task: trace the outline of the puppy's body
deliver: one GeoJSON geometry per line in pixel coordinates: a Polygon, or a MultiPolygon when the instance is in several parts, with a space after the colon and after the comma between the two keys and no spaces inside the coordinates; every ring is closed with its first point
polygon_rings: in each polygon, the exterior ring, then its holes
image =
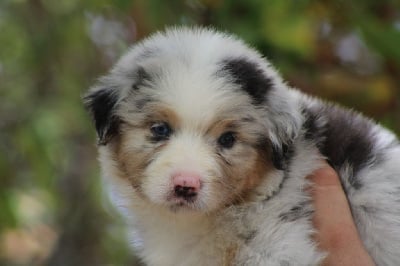
{"type": "Polygon", "coordinates": [[[317,265],[324,256],[310,237],[313,231],[311,223],[312,207],[308,195],[303,191],[308,182],[303,178],[318,168],[321,157],[326,158],[339,173],[351,206],[358,229],[366,247],[378,265],[400,265],[400,146],[394,135],[359,115],[306,96],[284,84],[273,68],[256,52],[234,38],[206,29],[176,29],[155,35],[134,47],[87,95],[87,105],[94,117],[99,137],[99,148],[103,177],[113,202],[127,217],[132,235],[132,242],[147,265],[317,265]]]}

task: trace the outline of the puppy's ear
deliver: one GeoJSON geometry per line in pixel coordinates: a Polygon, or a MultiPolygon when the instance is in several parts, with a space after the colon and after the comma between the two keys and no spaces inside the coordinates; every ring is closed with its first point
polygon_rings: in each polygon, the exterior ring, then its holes
{"type": "Polygon", "coordinates": [[[272,87],[272,80],[267,76],[265,72],[259,64],[243,57],[236,58],[229,58],[222,61],[222,73],[227,73],[235,84],[239,85],[242,90],[248,94],[251,98],[254,104],[258,105],[262,104],[266,100],[266,96],[268,92],[272,87]]]}
{"type": "Polygon", "coordinates": [[[114,113],[118,100],[118,96],[113,88],[100,88],[88,92],[88,94],[84,96],[84,102],[85,106],[91,114],[94,122],[98,137],[98,145],[106,145],[112,138],[118,134],[119,130],[120,120],[114,113]]]}
{"type": "Polygon", "coordinates": [[[294,153],[294,147],[293,147],[295,140],[298,136],[301,129],[302,117],[301,113],[299,110],[299,104],[294,95],[286,87],[282,86],[282,87],[274,89],[270,96],[269,101],[267,102],[264,110],[266,114],[265,119],[267,122],[268,133],[272,149],[272,161],[275,167],[279,170],[286,170],[294,153]]]}
{"type": "Polygon", "coordinates": [[[222,61],[222,73],[228,75],[233,83],[239,85],[242,90],[249,95],[253,103],[261,112],[269,132],[268,133],[272,149],[271,154],[272,162],[276,169],[281,170],[285,170],[293,153],[292,142],[297,135],[300,127],[301,116],[297,107],[296,97],[287,87],[282,81],[277,72],[269,65],[243,57],[229,58],[222,61]]]}

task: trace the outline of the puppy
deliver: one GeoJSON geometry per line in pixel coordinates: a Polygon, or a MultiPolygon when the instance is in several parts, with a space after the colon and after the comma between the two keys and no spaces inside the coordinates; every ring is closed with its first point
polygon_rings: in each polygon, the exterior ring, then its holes
{"type": "Polygon", "coordinates": [[[86,95],[84,103],[93,116],[98,136],[98,148],[104,183],[114,204],[126,217],[132,237],[132,244],[145,264],[154,265],[318,265],[326,254],[319,250],[311,237],[313,230],[311,220],[313,209],[308,195],[303,190],[308,184],[304,177],[318,168],[320,159],[327,159],[339,174],[351,206],[352,213],[365,247],[378,265],[400,265],[400,144],[393,134],[358,114],[307,96],[285,84],[265,58],[236,38],[210,29],[194,28],[174,28],[154,35],[135,45],[86,95]]]}

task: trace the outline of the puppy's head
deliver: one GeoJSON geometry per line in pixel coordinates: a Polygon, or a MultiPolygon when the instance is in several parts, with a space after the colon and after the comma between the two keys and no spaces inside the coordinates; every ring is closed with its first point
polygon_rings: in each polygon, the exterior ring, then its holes
{"type": "Polygon", "coordinates": [[[114,68],[91,89],[85,98],[87,107],[93,116],[98,136],[101,162],[114,169],[113,173],[130,184],[132,191],[147,201],[173,210],[188,209],[206,212],[248,200],[257,185],[266,180],[270,172],[284,169],[286,148],[298,130],[298,113],[290,93],[270,65],[257,53],[235,38],[206,29],[183,29],[170,29],[155,35],[138,44],[119,61],[114,68]]]}

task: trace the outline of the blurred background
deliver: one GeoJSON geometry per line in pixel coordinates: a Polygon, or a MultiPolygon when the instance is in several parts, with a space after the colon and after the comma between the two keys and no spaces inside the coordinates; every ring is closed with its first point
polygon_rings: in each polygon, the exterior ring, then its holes
{"type": "Polygon", "coordinates": [[[122,221],[103,198],[99,183],[99,170],[96,159],[95,132],[81,102],[81,97],[98,76],[104,74],[128,47],[149,34],[170,25],[207,25],[236,34],[257,48],[271,60],[289,83],[308,93],[339,102],[366,114],[398,133],[400,132],[400,0],[313,1],[309,0],[194,0],[181,1],[148,0],[0,0],[0,265],[138,265],[128,248],[122,221]]]}

